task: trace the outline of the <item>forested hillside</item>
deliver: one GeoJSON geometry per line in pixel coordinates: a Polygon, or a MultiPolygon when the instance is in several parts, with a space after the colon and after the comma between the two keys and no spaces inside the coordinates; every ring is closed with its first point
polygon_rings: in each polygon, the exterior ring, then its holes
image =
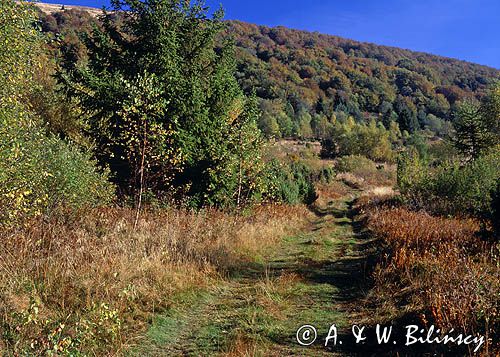
{"type": "MultiPolygon", "coordinates": [[[[442,120],[451,120],[450,110],[457,101],[469,97],[481,97],[489,84],[500,75],[500,71],[487,67],[433,55],[354,41],[332,36],[288,29],[283,27],[271,28],[238,22],[232,22],[229,31],[235,38],[238,50],[240,83],[248,92],[255,88],[259,97],[266,100],[263,105],[264,112],[283,112],[290,116],[294,113],[296,122],[307,128],[308,114],[312,114],[313,131],[325,116],[330,119],[334,113],[348,113],[359,121],[373,115],[386,121],[398,120],[401,128],[410,132],[426,126],[436,132],[442,131],[446,125],[442,120]]],[[[286,125],[279,123],[283,134],[287,134],[286,125]]],[[[305,137],[309,133],[298,131],[305,137]]]]}
{"type": "MultiPolygon", "coordinates": [[[[382,122],[388,130],[392,121],[397,122],[401,131],[412,133],[424,128],[440,136],[447,136],[452,129],[453,111],[456,103],[466,98],[481,98],[490,84],[500,76],[499,70],[458,60],[396,48],[358,42],[333,36],[289,29],[283,27],[271,28],[232,20],[222,39],[233,38],[236,45],[236,57],[238,62],[237,77],[240,84],[247,94],[257,93],[263,114],[258,125],[267,136],[282,137],[322,138],[328,135],[335,121],[344,121],[350,116],[361,122],[375,119],[382,122]]],[[[67,56],[84,57],[83,48],[77,34],[91,29],[92,23],[99,21],[84,10],[72,9],[41,15],[43,31],[55,33],[57,41],[63,41],[67,56]]]]}

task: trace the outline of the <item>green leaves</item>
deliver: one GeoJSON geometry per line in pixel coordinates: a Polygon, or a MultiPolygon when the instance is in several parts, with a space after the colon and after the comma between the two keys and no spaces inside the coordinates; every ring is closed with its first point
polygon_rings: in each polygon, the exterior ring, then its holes
{"type": "Polygon", "coordinates": [[[20,100],[20,96],[29,86],[29,81],[37,66],[36,55],[39,51],[39,34],[34,25],[34,13],[32,5],[23,2],[17,3],[11,0],[0,0],[0,47],[2,50],[0,52],[0,98],[2,98],[2,105],[8,105],[20,100]]]}
{"type": "Polygon", "coordinates": [[[95,167],[90,154],[79,151],[74,145],[64,142],[53,136],[47,136],[43,130],[34,125],[30,125],[26,114],[21,111],[0,111],[0,226],[7,226],[35,216],[51,214],[56,209],[69,207],[74,208],[97,205],[111,201],[114,193],[113,187],[109,184],[107,173],[102,173],[95,167]]]}
{"type": "Polygon", "coordinates": [[[490,91],[481,103],[470,101],[465,101],[460,104],[456,113],[457,119],[454,125],[456,130],[454,141],[456,147],[466,158],[475,160],[479,158],[487,149],[500,143],[500,85],[498,83],[490,89],[490,91]]]}
{"type": "Polygon", "coordinates": [[[421,159],[415,150],[402,154],[398,163],[398,185],[403,195],[411,202],[420,208],[425,208],[434,213],[448,215],[470,215],[482,218],[489,218],[491,214],[491,205],[494,193],[500,173],[500,152],[497,148],[475,160],[464,164],[457,160],[443,163],[436,167],[431,167],[428,162],[421,159]]]}
{"type": "Polygon", "coordinates": [[[6,0],[0,0],[0,43],[3,47],[0,53],[0,227],[10,226],[39,215],[48,214],[59,208],[75,208],[109,202],[113,195],[113,188],[109,183],[107,173],[101,173],[96,167],[89,153],[82,152],[73,144],[68,143],[52,135],[47,135],[40,119],[30,112],[30,107],[24,103],[37,86],[32,75],[39,65],[38,51],[41,47],[39,34],[33,25],[34,15],[29,5],[6,0]]]}
{"type": "Polygon", "coordinates": [[[351,117],[344,123],[334,122],[329,130],[329,134],[327,139],[323,140],[322,149],[322,156],[333,157],[352,155],[361,155],[377,161],[392,161],[394,157],[392,146],[396,144],[400,138],[401,134],[396,123],[388,131],[381,125],[377,125],[373,119],[369,124],[357,123],[351,117]]]}
{"type": "Polygon", "coordinates": [[[133,195],[143,191],[143,185],[159,199],[189,201],[192,206],[214,205],[224,207],[250,201],[258,186],[255,179],[262,165],[258,163],[260,134],[255,125],[255,103],[244,96],[234,76],[235,63],[231,44],[216,45],[216,38],[224,26],[220,10],[211,19],[202,1],[194,3],[176,0],[154,0],[136,1],[129,0],[122,3],[113,2],[120,19],[115,19],[115,14],[105,14],[102,30],[97,28],[86,40],[88,59],[86,66],[61,74],[70,95],[79,99],[88,115],[91,126],[90,134],[97,143],[97,154],[102,162],[109,164],[122,191],[133,195]]]}

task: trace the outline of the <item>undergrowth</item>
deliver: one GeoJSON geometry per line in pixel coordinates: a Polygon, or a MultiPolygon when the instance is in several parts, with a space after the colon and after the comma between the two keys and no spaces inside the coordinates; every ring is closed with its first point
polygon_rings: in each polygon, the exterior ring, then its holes
{"type": "Polygon", "coordinates": [[[482,239],[480,235],[480,222],[474,219],[434,217],[422,211],[412,211],[405,207],[396,199],[370,199],[365,197],[359,203],[360,210],[365,215],[368,227],[374,235],[382,240],[385,251],[374,273],[375,288],[370,292],[370,297],[380,309],[382,314],[393,320],[404,319],[405,315],[419,316],[422,324],[426,326],[435,325],[443,331],[454,329],[470,334],[483,334],[487,340],[486,355],[493,350],[499,351],[498,339],[500,330],[500,245],[482,239]]]}
{"type": "Polygon", "coordinates": [[[306,212],[304,207],[269,206],[257,208],[250,214],[239,215],[210,210],[195,212],[174,209],[158,212],[145,212],[134,230],[134,210],[109,208],[92,210],[77,218],[58,219],[39,219],[24,228],[2,232],[0,252],[0,302],[1,330],[0,351],[17,355],[49,354],[64,355],[99,355],[119,352],[134,344],[150,323],[153,316],[171,307],[177,295],[190,290],[202,290],[215,280],[220,279],[235,265],[258,259],[259,252],[304,224],[306,212]]]}

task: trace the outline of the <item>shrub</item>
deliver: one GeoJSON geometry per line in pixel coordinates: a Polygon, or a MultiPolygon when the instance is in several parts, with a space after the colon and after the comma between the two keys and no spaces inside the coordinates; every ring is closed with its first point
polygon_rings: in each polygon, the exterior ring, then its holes
{"type": "Polygon", "coordinates": [[[368,185],[381,186],[394,186],[394,173],[391,165],[378,165],[369,159],[363,156],[358,156],[352,155],[339,158],[335,166],[335,170],[340,173],[339,178],[342,178],[345,182],[354,187],[360,188],[360,187],[368,185]]]}
{"type": "Polygon", "coordinates": [[[371,160],[363,156],[355,155],[349,155],[351,156],[346,156],[339,158],[335,166],[336,170],[341,173],[349,173],[347,172],[354,173],[361,171],[359,170],[376,171],[377,169],[376,164],[371,160]]]}
{"type": "Polygon", "coordinates": [[[398,170],[398,186],[403,194],[411,204],[419,208],[424,208],[437,214],[471,215],[481,218],[487,218],[491,216],[492,192],[495,188],[500,174],[500,151],[496,149],[490,153],[472,162],[463,164],[456,160],[446,162],[433,169],[416,155],[410,153],[403,155],[399,161],[398,170]]]}
{"type": "Polygon", "coordinates": [[[357,123],[351,117],[343,124],[336,122],[331,129],[330,137],[322,141],[322,156],[333,158],[348,155],[362,155],[368,157],[373,160],[380,161],[392,161],[394,156],[392,148],[391,133],[381,125],[372,120],[369,124],[357,123]]]}
{"type": "Polygon", "coordinates": [[[499,236],[500,238],[500,177],[499,179],[498,177],[496,186],[494,189],[491,194],[492,199],[491,202],[491,223],[492,221],[494,231],[498,238],[499,236]]]}
{"type": "Polygon", "coordinates": [[[335,170],[331,167],[323,167],[320,172],[319,175],[319,179],[318,181],[322,183],[328,184],[334,181],[335,177],[335,170]]]}
{"type": "Polygon", "coordinates": [[[17,2],[10,0],[2,0],[0,3],[0,46],[2,49],[0,52],[0,106],[11,104],[22,99],[22,97],[26,92],[31,90],[32,84],[32,73],[37,70],[37,55],[40,49],[39,35],[33,23],[35,18],[33,5],[26,2],[17,2]]]}
{"type": "Polygon", "coordinates": [[[440,140],[442,141],[437,141],[429,144],[428,148],[428,152],[430,159],[438,162],[442,162],[456,158],[458,156],[458,152],[451,142],[444,140],[440,140]]]}
{"type": "Polygon", "coordinates": [[[300,203],[311,204],[317,199],[317,195],[314,185],[314,173],[305,164],[298,162],[293,162],[288,164],[284,164],[274,160],[269,163],[269,173],[268,178],[271,189],[269,194],[271,199],[276,200],[281,203],[296,204],[300,203]]]}
{"type": "Polygon", "coordinates": [[[3,49],[0,53],[0,226],[9,226],[23,220],[43,214],[47,214],[57,208],[65,206],[76,208],[86,205],[93,205],[111,199],[113,189],[107,180],[107,175],[99,172],[88,154],[81,152],[76,147],[53,136],[47,136],[39,119],[32,116],[24,103],[35,85],[32,74],[40,64],[38,56],[42,43],[33,23],[35,18],[32,5],[7,0],[0,2],[0,44],[3,49]]]}
{"type": "Polygon", "coordinates": [[[110,201],[113,195],[113,187],[108,181],[107,173],[100,172],[95,166],[88,153],[82,152],[77,148],[53,136],[46,136],[44,131],[29,121],[28,115],[21,110],[1,110],[0,115],[0,225],[7,226],[29,218],[43,214],[47,215],[59,208],[65,207],[78,208],[85,206],[91,206],[110,201]]]}
{"type": "Polygon", "coordinates": [[[413,148],[411,148],[403,153],[398,157],[397,168],[397,185],[400,190],[404,194],[408,196],[412,194],[412,188],[419,182],[421,182],[424,176],[427,171],[428,167],[427,163],[423,160],[421,158],[417,150],[413,148]]]}

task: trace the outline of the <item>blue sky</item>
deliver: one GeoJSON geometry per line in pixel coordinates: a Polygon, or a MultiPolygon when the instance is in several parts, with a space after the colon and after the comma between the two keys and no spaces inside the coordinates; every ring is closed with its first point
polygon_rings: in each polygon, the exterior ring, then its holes
{"type": "MultiPolygon", "coordinates": [[[[487,65],[500,69],[500,0],[307,0],[208,0],[207,4],[213,8],[222,3],[225,10],[227,19],[235,19],[265,25],[274,26],[281,25],[293,28],[327,33],[357,40],[427,52],[487,65]]],[[[55,0],[46,2],[52,2],[100,7],[107,4],[107,0],[55,0]]]]}

